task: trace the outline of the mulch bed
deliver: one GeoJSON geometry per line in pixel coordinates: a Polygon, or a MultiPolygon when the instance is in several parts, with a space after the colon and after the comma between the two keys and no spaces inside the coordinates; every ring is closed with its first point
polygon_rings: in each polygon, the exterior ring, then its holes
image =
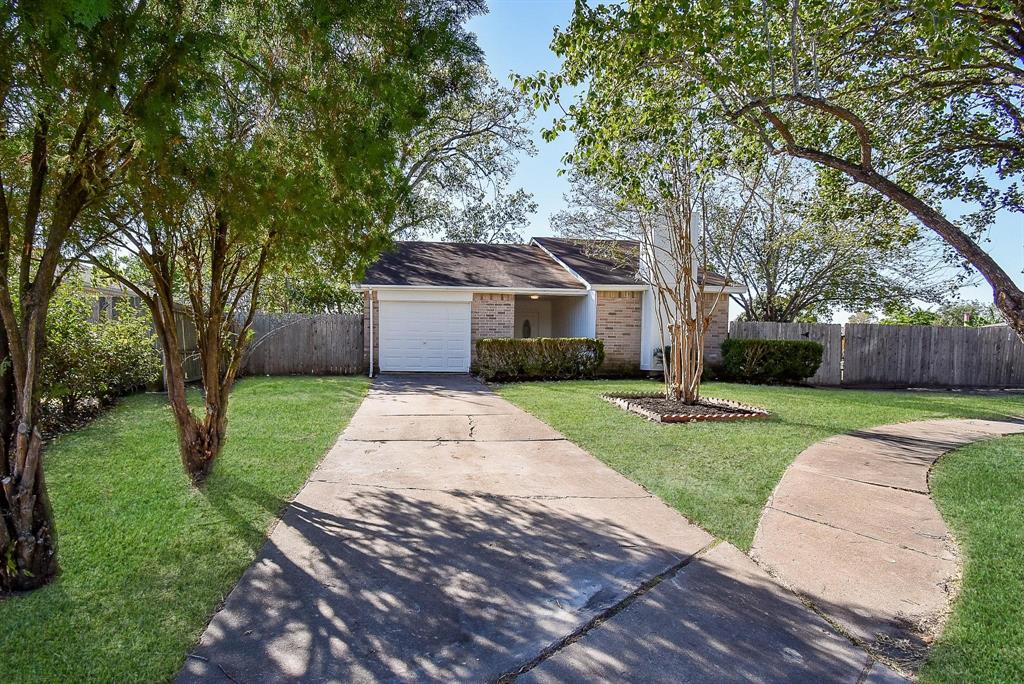
{"type": "Polygon", "coordinates": [[[645,394],[614,394],[602,395],[603,398],[625,410],[641,415],[653,421],[672,423],[753,419],[766,417],[770,415],[768,411],[758,407],[727,400],[703,397],[698,404],[690,405],[667,399],[662,394],[647,393],[645,394]]]}

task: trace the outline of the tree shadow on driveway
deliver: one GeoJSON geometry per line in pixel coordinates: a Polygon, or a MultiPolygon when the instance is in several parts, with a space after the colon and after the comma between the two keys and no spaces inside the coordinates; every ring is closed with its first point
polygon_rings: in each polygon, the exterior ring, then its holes
{"type": "MultiPolygon", "coordinates": [[[[612,618],[590,634],[616,624],[611,614],[644,583],[687,562],[688,554],[655,542],[606,518],[581,513],[572,497],[511,498],[462,492],[343,486],[311,482],[287,512],[186,663],[177,681],[488,681],[536,662],[546,649],[600,617],[612,618]]],[[[736,639],[719,639],[709,653],[712,660],[778,658],[763,652],[764,643],[744,640],[741,627],[751,614],[777,600],[778,587],[754,587],[739,601],[718,602],[736,639]]],[[[810,664],[836,661],[835,635],[824,635],[820,625],[807,626],[808,613],[776,623],[805,663],[783,668],[790,681],[810,664]]],[[[692,590],[682,589],[660,600],[685,609],[692,590]]],[[[707,565],[703,571],[735,585],[744,583],[707,565]]],[[[688,639],[701,641],[698,614],[688,639]]],[[[615,506],[611,498],[599,505],[615,506]]],[[[671,641],[681,635],[662,635],[671,641]]]]}

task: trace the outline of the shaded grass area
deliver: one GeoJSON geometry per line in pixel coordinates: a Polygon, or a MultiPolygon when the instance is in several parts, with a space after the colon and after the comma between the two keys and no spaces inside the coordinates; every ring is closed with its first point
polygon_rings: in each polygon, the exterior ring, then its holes
{"type": "Polygon", "coordinates": [[[171,412],[162,394],[131,396],[83,430],[63,436],[47,448],[46,471],[56,518],[62,574],[52,585],[33,593],[0,600],[0,682],[100,681],[167,681],[173,677],[214,611],[254,557],[273,521],[338,435],[366,393],[366,378],[253,378],[240,381],[231,397],[227,443],[203,491],[191,488],[180,464],[171,412]]]}
{"type": "Polygon", "coordinates": [[[680,424],[659,424],[622,410],[599,398],[602,393],[615,392],[657,391],[662,385],[655,381],[621,380],[603,381],[543,382],[506,385],[496,388],[502,396],[541,419],[610,466],[645,487],[716,536],[729,541],[748,552],[764,505],[785,469],[800,451],[817,441],[838,433],[895,422],[954,417],[1001,418],[1024,414],[1024,396],[981,396],[947,393],[868,391],[707,383],[702,390],[706,396],[729,399],[766,408],[774,414],[768,419],[680,424]]]}
{"type": "Polygon", "coordinates": [[[964,559],[963,587],[948,623],[919,677],[925,682],[1024,682],[1024,436],[1014,436],[973,444],[948,454],[939,461],[930,477],[930,487],[935,502],[958,542],[964,559]]]}

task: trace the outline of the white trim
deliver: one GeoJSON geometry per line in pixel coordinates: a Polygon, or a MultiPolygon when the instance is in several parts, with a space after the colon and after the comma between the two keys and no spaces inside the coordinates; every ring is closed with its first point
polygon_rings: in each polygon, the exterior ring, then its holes
{"type": "Polygon", "coordinates": [[[593,289],[590,283],[581,276],[574,270],[566,264],[549,250],[538,242],[536,238],[531,238],[531,244],[537,246],[571,275],[582,283],[588,289],[593,289]]]}
{"type": "Polygon", "coordinates": [[[630,284],[618,284],[620,285],[607,284],[591,285],[592,289],[596,291],[646,291],[649,286],[641,283],[634,283],[630,284]]]}
{"type": "Polygon", "coordinates": [[[374,316],[375,300],[372,289],[368,290],[369,310],[369,336],[370,340],[369,355],[369,377],[373,379],[374,375],[374,316]]]}
{"type": "Polygon", "coordinates": [[[408,289],[391,289],[393,290],[378,291],[378,299],[384,301],[413,301],[436,302],[471,302],[473,298],[473,293],[469,291],[416,290],[408,289]]]}
{"type": "Polygon", "coordinates": [[[701,291],[705,294],[741,294],[747,292],[747,287],[740,285],[736,285],[734,286],[711,286],[703,287],[701,291]]]}

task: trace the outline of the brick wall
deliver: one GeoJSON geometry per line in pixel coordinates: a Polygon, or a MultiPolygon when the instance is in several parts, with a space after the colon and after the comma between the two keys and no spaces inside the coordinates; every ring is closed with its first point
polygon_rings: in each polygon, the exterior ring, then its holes
{"type": "Polygon", "coordinates": [[[471,307],[471,358],[475,361],[476,353],[476,343],[478,339],[489,338],[510,338],[514,336],[514,296],[510,294],[499,294],[477,293],[473,295],[471,307]]]}
{"type": "MultiPolygon", "coordinates": [[[[371,300],[369,292],[363,292],[363,367],[369,369],[370,345],[370,312],[371,300]]],[[[379,366],[379,302],[375,291],[373,294],[373,332],[372,336],[374,347],[374,372],[379,366]]]]}
{"type": "Polygon", "coordinates": [[[634,291],[597,291],[596,296],[596,337],[604,341],[605,361],[602,369],[606,371],[629,372],[639,369],[642,307],[642,293],[634,291]]]}
{"type": "Polygon", "coordinates": [[[711,319],[704,335],[704,348],[705,364],[717,364],[721,359],[721,344],[727,339],[729,316],[728,312],[729,300],[728,295],[704,294],[704,301],[705,313],[714,308],[711,319]]]}

